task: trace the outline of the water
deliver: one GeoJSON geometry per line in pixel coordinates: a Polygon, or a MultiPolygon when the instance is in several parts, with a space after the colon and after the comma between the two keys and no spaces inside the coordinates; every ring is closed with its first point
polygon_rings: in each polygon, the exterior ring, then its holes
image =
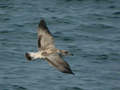
{"type": "Polygon", "coordinates": [[[0,90],[120,90],[120,4],[120,0],[1,0],[0,3],[0,90]],[[50,67],[47,62],[41,60],[37,60],[32,62],[27,61],[25,57],[24,58],[24,53],[28,51],[37,51],[37,24],[43,17],[46,21],[50,30],[54,36],[56,41],[56,46],[61,49],[65,49],[68,50],[74,54],[74,56],[68,56],[64,58],[70,65],[72,69],[76,76],[66,74],[59,72],[54,68],[50,67]]]}

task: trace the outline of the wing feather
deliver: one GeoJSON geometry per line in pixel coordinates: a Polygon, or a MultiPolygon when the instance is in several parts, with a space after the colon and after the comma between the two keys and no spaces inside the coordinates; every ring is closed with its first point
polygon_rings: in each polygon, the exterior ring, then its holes
{"type": "Polygon", "coordinates": [[[43,20],[41,20],[39,24],[38,33],[38,48],[41,49],[54,48],[55,47],[54,43],[54,39],[52,35],[48,29],[48,28],[45,21],[43,20]]]}
{"type": "Polygon", "coordinates": [[[74,74],[71,69],[68,63],[64,61],[60,55],[58,54],[52,54],[48,56],[47,56],[46,60],[47,60],[49,64],[53,66],[60,71],[64,73],[74,74]]]}

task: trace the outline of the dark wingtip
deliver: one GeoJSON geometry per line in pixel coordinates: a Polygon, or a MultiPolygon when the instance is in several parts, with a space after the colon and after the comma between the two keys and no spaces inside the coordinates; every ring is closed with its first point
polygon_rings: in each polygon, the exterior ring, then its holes
{"type": "Polygon", "coordinates": [[[72,72],[70,74],[74,75],[76,74],[72,72]]]}
{"type": "Polygon", "coordinates": [[[75,75],[70,68],[66,68],[63,72],[64,73],[75,75]]]}
{"type": "Polygon", "coordinates": [[[64,73],[66,73],[74,75],[76,75],[71,71],[67,72],[64,73]]]}
{"type": "Polygon", "coordinates": [[[46,23],[44,19],[42,19],[41,21],[40,19],[39,27],[42,28],[48,29],[46,23]]]}
{"type": "Polygon", "coordinates": [[[32,59],[29,53],[25,53],[25,56],[30,62],[32,59]]]}

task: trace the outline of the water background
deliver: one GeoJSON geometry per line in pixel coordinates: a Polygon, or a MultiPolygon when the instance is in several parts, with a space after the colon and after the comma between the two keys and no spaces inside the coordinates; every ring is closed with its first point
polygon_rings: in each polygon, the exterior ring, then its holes
{"type": "Polygon", "coordinates": [[[120,90],[120,0],[0,0],[0,90],[120,90]],[[24,58],[24,53],[28,51],[37,51],[37,28],[39,21],[43,18],[45,19],[52,34],[54,35],[55,39],[56,46],[61,49],[65,49],[68,50],[74,54],[74,56],[68,56],[64,58],[70,65],[72,69],[76,76],[65,74],[60,72],[48,65],[48,63],[42,60],[38,60],[31,62],[27,61],[25,57],[24,58]]]}

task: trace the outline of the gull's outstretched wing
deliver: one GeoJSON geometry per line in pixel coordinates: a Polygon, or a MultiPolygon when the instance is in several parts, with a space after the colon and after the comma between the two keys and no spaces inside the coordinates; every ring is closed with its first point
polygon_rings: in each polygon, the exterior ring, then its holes
{"type": "Polygon", "coordinates": [[[55,66],[53,67],[57,67],[55,68],[62,72],[65,73],[74,74],[71,69],[68,63],[64,61],[60,55],[56,53],[57,54],[52,54],[46,57],[46,59],[50,65],[55,66]]]}
{"type": "Polygon", "coordinates": [[[41,20],[39,24],[38,31],[38,46],[39,50],[44,49],[51,48],[55,48],[53,36],[52,35],[48,29],[48,28],[45,21],[43,20],[41,20]]]}

